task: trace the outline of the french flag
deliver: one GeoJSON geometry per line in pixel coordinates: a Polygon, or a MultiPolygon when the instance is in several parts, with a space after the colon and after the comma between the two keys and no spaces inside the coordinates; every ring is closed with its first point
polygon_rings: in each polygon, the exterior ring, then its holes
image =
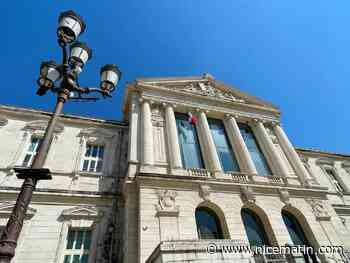
{"type": "Polygon", "coordinates": [[[193,116],[191,112],[188,112],[188,122],[193,125],[197,125],[196,124],[198,120],[195,116],[193,116]]]}

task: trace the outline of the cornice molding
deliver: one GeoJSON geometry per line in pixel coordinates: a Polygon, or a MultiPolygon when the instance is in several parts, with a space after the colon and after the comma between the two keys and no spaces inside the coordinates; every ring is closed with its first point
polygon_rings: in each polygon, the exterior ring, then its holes
{"type": "MultiPolygon", "coordinates": [[[[5,202],[0,202],[0,219],[1,217],[5,217],[7,218],[10,216],[15,205],[15,202],[11,201],[3,201],[5,202]]],[[[26,213],[25,219],[29,219],[33,217],[37,211],[37,210],[29,206],[26,213]]]]}
{"type": "Polygon", "coordinates": [[[85,128],[87,129],[82,129],[79,133],[77,137],[84,138],[89,142],[97,142],[102,139],[103,140],[109,140],[113,138],[115,134],[113,132],[106,129],[100,128],[85,128]]]}
{"type": "Polygon", "coordinates": [[[66,209],[62,211],[61,216],[66,219],[77,219],[75,218],[82,219],[90,219],[95,220],[103,216],[103,213],[96,208],[95,206],[90,206],[86,205],[84,206],[77,206],[72,208],[66,209]]]}
{"type": "Polygon", "coordinates": [[[318,165],[322,165],[320,166],[325,165],[334,166],[335,160],[328,158],[320,158],[316,160],[316,164],[318,165]]]}
{"type": "MultiPolygon", "coordinates": [[[[44,132],[48,124],[48,121],[44,120],[38,120],[36,121],[28,122],[22,130],[35,132],[36,131],[40,131],[44,132]]],[[[58,134],[63,132],[64,130],[64,125],[60,123],[57,123],[54,128],[54,133],[58,134]]]]}

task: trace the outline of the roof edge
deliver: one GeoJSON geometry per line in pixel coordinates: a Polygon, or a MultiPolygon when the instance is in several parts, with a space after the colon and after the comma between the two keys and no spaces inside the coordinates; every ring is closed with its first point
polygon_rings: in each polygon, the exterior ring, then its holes
{"type": "MultiPolygon", "coordinates": [[[[61,114],[60,118],[76,120],[85,121],[96,122],[96,123],[113,125],[122,126],[128,126],[128,123],[123,121],[112,120],[108,120],[97,118],[88,117],[79,115],[67,114],[61,114]]],[[[47,111],[34,109],[32,108],[19,107],[15,106],[3,105],[0,104],[0,111],[4,110],[5,111],[19,112],[36,114],[41,115],[48,116],[50,116],[54,113],[47,111]]]]}
{"type": "Polygon", "coordinates": [[[327,151],[316,149],[310,148],[294,147],[296,151],[303,153],[320,154],[331,156],[339,157],[344,158],[350,158],[350,154],[337,153],[333,152],[327,151]]]}

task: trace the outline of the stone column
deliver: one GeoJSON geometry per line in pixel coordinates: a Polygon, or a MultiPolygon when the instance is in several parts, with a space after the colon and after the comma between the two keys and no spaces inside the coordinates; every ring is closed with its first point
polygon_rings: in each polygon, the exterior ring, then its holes
{"type": "Polygon", "coordinates": [[[209,126],[206,115],[203,111],[199,111],[199,115],[198,113],[199,118],[198,123],[200,126],[200,130],[203,140],[201,141],[205,143],[204,148],[207,151],[203,153],[204,157],[208,159],[206,163],[208,163],[210,167],[209,167],[212,172],[221,172],[222,170],[219,158],[217,153],[216,148],[209,126]]]}
{"type": "Polygon", "coordinates": [[[151,116],[151,111],[150,102],[146,100],[142,100],[142,104],[141,108],[142,114],[141,113],[142,121],[141,139],[142,149],[142,165],[153,165],[154,163],[154,157],[153,128],[151,116]]]}
{"type": "Polygon", "coordinates": [[[140,111],[139,106],[139,102],[137,99],[136,95],[132,95],[129,112],[129,135],[128,154],[128,158],[129,162],[133,163],[137,163],[139,161],[138,158],[138,145],[139,145],[138,141],[139,121],[139,115],[140,111]]]}
{"type": "Polygon", "coordinates": [[[292,165],[294,169],[301,179],[304,184],[306,182],[308,177],[308,173],[297,153],[284,132],[280,125],[274,125],[273,128],[274,132],[277,137],[282,149],[284,152],[287,158],[292,165]]]}
{"type": "Polygon", "coordinates": [[[254,163],[251,157],[248,149],[242,136],[238,125],[235,118],[233,116],[227,115],[224,121],[225,128],[232,146],[234,151],[241,170],[241,172],[254,175],[257,175],[257,171],[254,163]]]}
{"type": "Polygon", "coordinates": [[[169,157],[169,161],[171,169],[177,169],[182,168],[182,163],[178,135],[177,128],[173,106],[169,104],[165,104],[165,115],[166,127],[168,146],[169,157]]]}
{"type": "Polygon", "coordinates": [[[263,141],[261,142],[265,145],[265,149],[270,158],[272,166],[274,167],[277,173],[277,176],[288,176],[289,172],[284,161],[281,156],[277,151],[270,137],[267,132],[265,127],[261,121],[257,121],[255,127],[255,128],[258,134],[259,133],[258,137],[263,141]]]}

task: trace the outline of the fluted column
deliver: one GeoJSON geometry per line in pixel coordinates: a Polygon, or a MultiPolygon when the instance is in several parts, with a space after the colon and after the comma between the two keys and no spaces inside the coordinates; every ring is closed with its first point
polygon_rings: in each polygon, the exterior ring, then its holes
{"type": "Polygon", "coordinates": [[[142,100],[141,112],[142,124],[142,131],[141,129],[142,137],[141,136],[142,140],[141,139],[142,147],[142,164],[145,165],[153,165],[154,163],[154,157],[153,128],[151,116],[151,109],[149,101],[145,100],[142,100]]]}
{"type": "Polygon", "coordinates": [[[132,95],[130,104],[129,117],[129,135],[128,154],[128,158],[129,162],[133,163],[137,163],[139,161],[138,158],[138,151],[139,145],[138,141],[139,123],[139,116],[140,112],[139,105],[139,101],[135,95],[132,95]]]}
{"type": "Polygon", "coordinates": [[[165,107],[165,116],[167,137],[169,153],[170,161],[169,159],[170,165],[172,169],[182,168],[182,163],[180,149],[178,135],[177,128],[173,106],[170,104],[166,104],[165,107]]]}
{"type": "Polygon", "coordinates": [[[280,125],[274,125],[273,128],[274,132],[277,137],[282,149],[286,155],[287,158],[292,165],[297,174],[300,176],[302,181],[305,183],[308,177],[308,173],[294,148],[286,135],[280,125]]]}
{"type": "Polygon", "coordinates": [[[217,153],[216,148],[209,126],[206,115],[203,111],[199,111],[198,116],[199,116],[199,120],[200,130],[204,142],[206,147],[203,148],[207,149],[205,153],[202,153],[208,158],[208,162],[210,170],[214,172],[221,172],[222,170],[219,158],[217,153]]]}
{"type": "Polygon", "coordinates": [[[235,155],[239,164],[241,172],[256,175],[257,171],[254,163],[251,157],[248,149],[242,136],[238,125],[235,118],[233,116],[227,115],[224,121],[225,128],[232,146],[235,153],[235,155]]]}
{"type": "Polygon", "coordinates": [[[267,152],[270,157],[271,162],[276,171],[278,176],[287,176],[289,173],[288,169],[281,156],[277,151],[270,137],[267,132],[265,127],[261,121],[257,121],[255,127],[257,132],[258,132],[263,144],[264,144],[267,152]]]}

